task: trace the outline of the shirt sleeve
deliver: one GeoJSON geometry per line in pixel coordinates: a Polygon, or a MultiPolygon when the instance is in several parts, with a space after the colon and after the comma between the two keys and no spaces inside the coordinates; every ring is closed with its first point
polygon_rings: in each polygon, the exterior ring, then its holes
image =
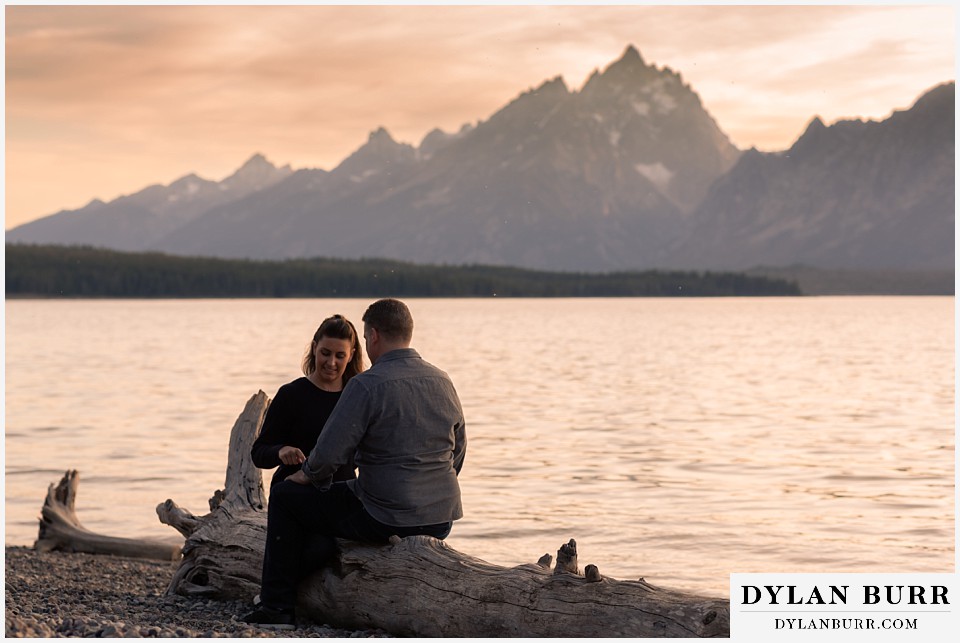
{"type": "Polygon", "coordinates": [[[465,422],[461,403],[452,382],[450,383],[451,398],[459,411],[459,420],[454,426],[454,431],[453,466],[458,477],[464,462],[467,444],[465,422]]]}
{"type": "Polygon", "coordinates": [[[289,417],[290,401],[285,387],[281,387],[278,391],[270,405],[263,422],[260,434],[251,448],[251,456],[254,463],[258,468],[268,469],[280,466],[279,451],[285,444],[284,433],[289,430],[289,417]]]}
{"type": "Polygon", "coordinates": [[[303,464],[302,470],[314,485],[322,489],[330,486],[334,472],[342,465],[349,462],[367,429],[370,412],[370,398],[364,386],[354,377],[345,387],[338,402],[323,428],[314,447],[303,464]]]}
{"type": "Polygon", "coordinates": [[[453,455],[453,466],[458,476],[464,463],[467,441],[465,426],[465,422],[461,416],[460,422],[454,428],[454,437],[455,441],[453,455]]]}

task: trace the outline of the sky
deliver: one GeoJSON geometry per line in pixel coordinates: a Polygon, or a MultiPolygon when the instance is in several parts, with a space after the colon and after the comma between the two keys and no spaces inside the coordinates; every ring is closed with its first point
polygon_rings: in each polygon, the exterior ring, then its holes
{"type": "Polygon", "coordinates": [[[398,141],[416,145],[435,127],[448,132],[485,120],[519,94],[560,75],[571,90],[579,90],[594,70],[603,70],[634,44],[647,64],[679,72],[736,147],[775,151],[788,149],[815,115],[829,124],[849,118],[883,119],[895,110],[908,108],[926,89],[955,79],[955,12],[952,4],[815,6],[745,5],[557,5],[183,6],[31,6],[6,3],[5,12],[5,229],[63,210],[80,208],[96,197],[106,201],[194,173],[211,181],[226,178],[257,152],[277,165],[329,170],[366,142],[369,133],[382,126],[398,141]]]}

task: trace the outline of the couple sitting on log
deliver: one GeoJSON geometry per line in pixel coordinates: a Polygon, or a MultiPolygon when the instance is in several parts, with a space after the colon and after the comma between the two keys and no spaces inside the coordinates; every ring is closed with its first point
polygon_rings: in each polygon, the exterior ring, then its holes
{"type": "Polygon", "coordinates": [[[251,450],[254,462],[260,468],[279,467],[271,483],[259,607],[243,618],[247,623],[282,629],[294,629],[297,583],[337,553],[336,538],[386,544],[392,536],[429,535],[443,540],[450,532],[453,521],[463,517],[457,477],[463,464],[466,446],[465,425],[460,401],[449,377],[410,348],[414,322],[406,304],[395,299],[380,299],[369,306],[363,316],[363,337],[372,368],[363,371],[362,349],[354,326],[339,314],[325,320],[317,330],[303,364],[305,376],[280,388],[267,413],[261,433],[251,450]]]}

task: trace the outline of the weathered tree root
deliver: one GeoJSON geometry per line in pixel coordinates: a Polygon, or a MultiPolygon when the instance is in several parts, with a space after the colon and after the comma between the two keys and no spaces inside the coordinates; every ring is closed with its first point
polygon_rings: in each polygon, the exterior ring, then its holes
{"type": "Polygon", "coordinates": [[[562,573],[579,574],[576,543],[574,539],[570,539],[569,542],[561,546],[558,551],[556,565],[554,573],[558,574],[562,573]]]}
{"type": "Polygon", "coordinates": [[[75,504],[80,474],[75,470],[67,470],[58,485],[50,483],[41,513],[38,538],[34,546],[37,551],[44,552],[55,550],[162,560],[177,560],[180,556],[180,546],[153,541],[107,536],[92,532],[82,526],[75,510],[75,504]]]}

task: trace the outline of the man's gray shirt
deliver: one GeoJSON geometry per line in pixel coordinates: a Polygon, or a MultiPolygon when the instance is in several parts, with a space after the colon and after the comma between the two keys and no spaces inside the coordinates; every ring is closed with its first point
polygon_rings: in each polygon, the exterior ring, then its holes
{"type": "Polygon", "coordinates": [[[370,515],[384,524],[395,526],[422,526],[452,521],[462,517],[461,497],[457,476],[463,464],[466,447],[465,423],[460,402],[451,380],[446,373],[425,361],[413,348],[392,350],[381,356],[371,368],[355,376],[349,381],[302,469],[315,485],[324,488],[330,485],[333,473],[354,453],[359,478],[348,482],[370,515]]]}

